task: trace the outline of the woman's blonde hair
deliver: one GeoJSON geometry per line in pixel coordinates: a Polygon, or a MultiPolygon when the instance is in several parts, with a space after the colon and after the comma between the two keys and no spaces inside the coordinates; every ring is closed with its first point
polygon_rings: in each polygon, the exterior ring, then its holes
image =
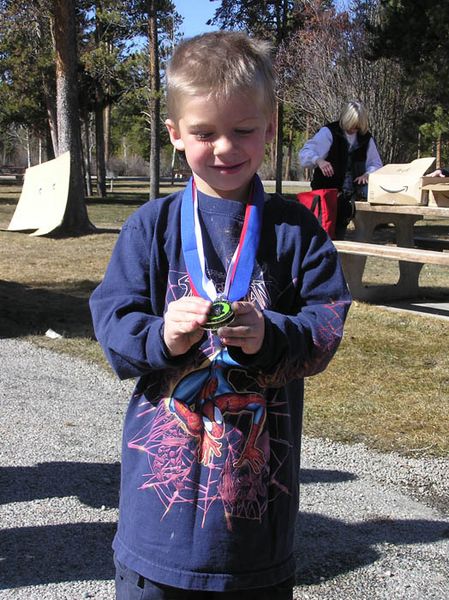
{"type": "Polygon", "coordinates": [[[360,133],[365,134],[368,130],[368,118],[366,110],[362,102],[358,101],[350,101],[345,104],[341,110],[339,122],[341,128],[345,131],[356,129],[360,131],[360,133]]]}
{"type": "Polygon", "coordinates": [[[274,78],[271,57],[271,46],[268,42],[251,38],[243,32],[216,31],[199,35],[183,41],[177,46],[167,68],[167,105],[168,117],[176,121],[179,116],[182,99],[186,96],[205,95],[219,101],[227,100],[234,93],[246,93],[262,100],[267,113],[271,115],[275,107],[274,78]]]}

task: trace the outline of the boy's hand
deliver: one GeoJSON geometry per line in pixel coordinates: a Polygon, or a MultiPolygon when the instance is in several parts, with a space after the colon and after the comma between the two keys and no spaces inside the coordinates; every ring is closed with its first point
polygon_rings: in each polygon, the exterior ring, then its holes
{"type": "Polygon", "coordinates": [[[265,330],[265,321],[261,312],[250,302],[235,302],[231,305],[235,314],[235,319],[229,326],[225,326],[218,329],[217,333],[224,345],[240,347],[245,354],[256,354],[260,349],[264,340],[265,330]]]}
{"type": "Polygon", "coordinates": [[[207,320],[207,316],[211,307],[211,302],[199,297],[184,297],[170,303],[164,316],[164,341],[172,357],[176,357],[185,353],[195,344],[200,341],[204,333],[202,326],[207,320]]]}

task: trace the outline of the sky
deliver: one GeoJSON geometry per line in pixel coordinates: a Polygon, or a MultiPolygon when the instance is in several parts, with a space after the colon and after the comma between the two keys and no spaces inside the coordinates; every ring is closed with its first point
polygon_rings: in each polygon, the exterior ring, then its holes
{"type": "MultiPolygon", "coordinates": [[[[218,29],[218,27],[212,27],[206,25],[207,20],[213,17],[215,11],[221,4],[216,1],[212,2],[209,0],[174,0],[177,12],[185,18],[181,29],[185,37],[190,37],[208,31],[218,29]]],[[[336,3],[337,8],[342,10],[348,6],[349,0],[338,0],[336,3]]]]}
{"type": "Polygon", "coordinates": [[[182,30],[185,37],[189,37],[208,31],[218,29],[218,27],[211,27],[206,25],[206,21],[213,17],[216,9],[220,6],[220,2],[211,2],[208,0],[174,0],[177,12],[184,17],[184,21],[182,25],[182,30]]]}

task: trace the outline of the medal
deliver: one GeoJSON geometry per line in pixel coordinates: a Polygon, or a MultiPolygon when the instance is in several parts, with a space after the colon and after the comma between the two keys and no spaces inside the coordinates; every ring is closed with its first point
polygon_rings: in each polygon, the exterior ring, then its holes
{"type": "Polygon", "coordinates": [[[230,302],[223,298],[214,301],[208,316],[208,320],[203,326],[204,329],[215,331],[220,327],[225,326],[229,324],[233,321],[235,316],[231,306],[230,302]]]}
{"type": "Polygon", "coordinates": [[[251,197],[246,205],[244,221],[238,245],[227,269],[223,294],[218,294],[214,282],[206,275],[206,261],[198,212],[198,199],[195,183],[192,177],[183,194],[181,209],[181,237],[183,254],[193,294],[212,301],[212,306],[204,329],[215,331],[220,327],[231,323],[234,318],[231,303],[245,297],[249,288],[260,237],[264,199],[264,191],[260,178],[256,175],[253,181],[251,197]]]}

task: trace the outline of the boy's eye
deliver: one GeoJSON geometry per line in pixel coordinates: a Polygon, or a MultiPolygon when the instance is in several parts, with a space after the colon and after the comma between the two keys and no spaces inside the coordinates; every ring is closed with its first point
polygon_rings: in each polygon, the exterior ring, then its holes
{"type": "Polygon", "coordinates": [[[254,129],[252,128],[248,129],[237,129],[236,132],[237,134],[242,135],[248,135],[254,132],[254,129]]]}
{"type": "Polygon", "coordinates": [[[195,132],[194,135],[198,140],[203,141],[209,139],[212,135],[211,133],[207,132],[195,132]]]}

